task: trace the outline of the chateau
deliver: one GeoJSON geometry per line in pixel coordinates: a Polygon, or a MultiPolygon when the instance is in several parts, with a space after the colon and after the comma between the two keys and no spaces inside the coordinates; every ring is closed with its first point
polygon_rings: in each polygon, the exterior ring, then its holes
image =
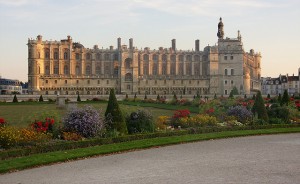
{"type": "Polygon", "coordinates": [[[96,95],[108,94],[110,89],[114,88],[117,94],[159,94],[163,95],[167,94],[208,95],[228,95],[235,86],[241,95],[246,94],[248,95],[261,89],[261,53],[255,53],[252,48],[249,53],[244,51],[241,34],[238,30],[237,38],[224,38],[224,25],[221,18],[218,24],[218,44],[214,46],[207,46],[202,50],[200,50],[200,41],[195,39],[195,46],[194,50],[178,50],[176,44],[176,40],[172,39],[170,48],[159,47],[157,50],[146,47],[142,50],[137,49],[133,43],[133,38],[129,39],[129,46],[121,44],[121,38],[117,38],[117,47],[110,46],[108,49],[101,49],[96,45],[92,48],[86,48],[81,44],[73,41],[70,36],[60,41],[44,41],[39,34],[36,39],[28,39],[28,88],[29,94],[54,94],[73,95],[75,94],[96,95]]]}

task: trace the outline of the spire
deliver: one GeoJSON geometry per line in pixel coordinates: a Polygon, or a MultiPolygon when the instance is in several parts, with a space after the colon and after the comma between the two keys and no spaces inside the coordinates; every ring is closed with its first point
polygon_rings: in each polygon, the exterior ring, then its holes
{"type": "Polygon", "coordinates": [[[224,33],[223,29],[224,25],[222,21],[222,19],[220,16],[220,21],[218,25],[218,31],[217,35],[219,39],[223,39],[224,35],[224,33]]]}

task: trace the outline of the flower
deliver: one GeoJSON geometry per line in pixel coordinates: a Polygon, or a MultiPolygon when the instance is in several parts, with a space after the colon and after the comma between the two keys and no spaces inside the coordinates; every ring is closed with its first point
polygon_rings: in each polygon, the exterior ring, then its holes
{"type": "Polygon", "coordinates": [[[0,125],[4,125],[6,123],[4,119],[5,118],[0,118],[0,125]]]}

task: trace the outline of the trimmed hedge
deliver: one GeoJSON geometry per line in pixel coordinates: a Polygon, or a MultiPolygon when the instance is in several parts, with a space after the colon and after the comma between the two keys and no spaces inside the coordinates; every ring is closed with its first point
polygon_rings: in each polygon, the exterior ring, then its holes
{"type": "Polygon", "coordinates": [[[186,130],[173,131],[167,132],[160,132],[144,134],[139,134],[123,136],[112,138],[100,138],[88,139],[80,141],[62,141],[45,144],[36,145],[31,147],[22,148],[6,150],[0,151],[0,160],[4,160],[10,158],[26,156],[28,155],[47,152],[68,150],[72,149],[89,147],[91,146],[95,146],[109,144],[139,140],[152,138],[177,136],[191,134],[196,134],[218,132],[226,131],[249,130],[265,129],[278,128],[285,128],[300,127],[300,125],[294,124],[295,125],[285,124],[278,125],[256,125],[252,126],[230,127],[220,127],[190,128],[186,130]]]}

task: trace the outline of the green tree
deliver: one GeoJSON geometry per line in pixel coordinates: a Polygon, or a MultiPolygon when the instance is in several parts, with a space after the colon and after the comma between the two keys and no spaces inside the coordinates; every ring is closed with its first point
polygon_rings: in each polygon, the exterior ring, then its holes
{"type": "Polygon", "coordinates": [[[282,98],[281,93],[279,93],[278,98],[277,100],[279,101],[277,102],[281,102],[282,98]]]}
{"type": "Polygon", "coordinates": [[[115,95],[114,89],[111,89],[110,92],[109,99],[107,107],[105,114],[106,122],[107,120],[107,127],[109,131],[118,131],[121,135],[126,134],[127,134],[127,128],[125,120],[123,115],[121,111],[115,95]]]}
{"type": "Polygon", "coordinates": [[[255,94],[253,94],[252,99],[253,100],[257,99],[256,98],[255,94]]]}
{"type": "Polygon", "coordinates": [[[288,106],[289,102],[289,96],[287,90],[285,90],[282,98],[280,102],[281,107],[282,106],[284,105],[288,106]]]}
{"type": "Polygon", "coordinates": [[[232,89],[229,95],[229,98],[234,98],[233,93],[232,89]]]}
{"type": "Polygon", "coordinates": [[[77,102],[81,102],[81,99],[79,93],[77,97],[77,102]]]}
{"type": "Polygon", "coordinates": [[[15,93],[13,100],[14,103],[17,103],[18,101],[16,94],[15,93]]]}
{"type": "Polygon", "coordinates": [[[270,99],[270,97],[271,99],[270,94],[268,94],[267,97],[268,98],[270,99]]]}
{"type": "Polygon", "coordinates": [[[269,120],[266,108],[265,109],[264,101],[263,99],[260,91],[258,91],[256,95],[255,101],[253,107],[252,106],[252,111],[254,115],[257,115],[258,119],[260,119],[267,123],[269,122],[269,120]]]}
{"type": "Polygon", "coordinates": [[[44,100],[43,101],[43,97],[44,96],[40,95],[39,100],[39,102],[43,102],[44,100]]]}

